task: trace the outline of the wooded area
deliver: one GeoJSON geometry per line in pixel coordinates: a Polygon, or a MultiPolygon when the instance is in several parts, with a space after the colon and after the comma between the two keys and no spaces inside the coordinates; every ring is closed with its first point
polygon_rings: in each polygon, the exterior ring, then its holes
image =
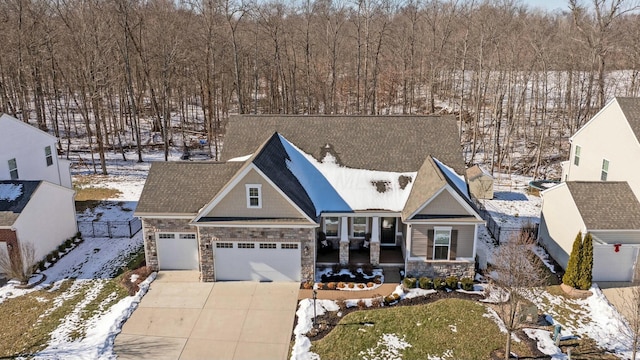
{"type": "Polygon", "coordinates": [[[459,118],[466,162],[485,161],[493,170],[545,177],[548,171],[540,168],[566,157],[568,138],[613,96],[638,96],[640,91],[640,15],[633,0],[567,0],[564,12],[551,13],[532,9],[517,1],[409,0],[304,0],[300,1],[186,0],[1,0],[0,5],[0,110],[36,125],[62,139],[59,150],[67,154],[80,139],[98,154],[97,169],[106,175],[104,152],[108,150],[137,149],[137,161],[143,161],[142,147],[155,136],[160,138],[167,158],[170,146],[202,139],[215,159],[229,113],[331,114],[416,114],[453,113],[459,118]]]}

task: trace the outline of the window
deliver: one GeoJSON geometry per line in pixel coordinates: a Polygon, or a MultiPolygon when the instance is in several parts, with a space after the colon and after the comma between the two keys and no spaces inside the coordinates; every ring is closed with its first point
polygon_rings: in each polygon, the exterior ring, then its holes
{"type": "Polygon", "coordinates": [[[259,247],[261,248],[259,249],[275,249],[277,248],[277,244],[273,243],[260,243],[259,247]]]}
{"type": "Polygon", "coordinates": [[[253,243],[238,243],[238,248],[243,249],[253,249],[255,244],[253,243]]]}
{"type": "Polygon", "coordinates": [[[439,228],[437,226],[434,230],[434,253],[433,260],[449,260],[449,252],[451,241],[451,228],[439,228]]]}
{"type": "Polygon", "coordinates": [[[262,208],[261,193],[261,184],[247,184],[246,188],[247,208],[262,208]]]}
{"type": "Polygon", "coordinates": [[[45,146],[45,153],[47,167],[53,165],[53,158],[51,148],[51,146],[47,146],[46,148],[45,146]]]}
{"type": "Polygon", "coordinates": [[[581,147],[578,145],[575,146],[574,161],[574,165],[579,166],[580,158],[581,147]]]}
{"type": "Polygon", "coordinates": [[[158,236],[159,239],[175,239],[175,234],[169,233],[159,233],[158,236]]]}
{"type": "Polygon", "coordinates": [[[285,243],[281,244],[281,249],[298,249],[298,244],[296,243],[285,243]]]}
{"type": "Polygon", "coordinates": [[[328,218],[324,218],[324,231],[327,237],[338,237],[339,233],[339,222],[340,218],[338,217],[326,217],[328,218]]]}
{"type": "Polygon", "coordinates": [[[352,236],[356,238],[364,238],[367,230],[368,220],[366,217],[354,217],[352,221],[352,236]]]}
{"type": "Polygon", "coordinates": [[[181,239],[196,239],[196,234],[180,234],[179,237],[181,239]]]}
{"type": "Polygon", "coordinates": [[[216,248],[233,248],[233,243],[219,242],[216,243],[216,248]]]}
{"type": "Polygon", "coordinates": [[[605,159],[604,158],[602,164],[601,179],[602,181],[606,181],[607,179],[609,167],[609,161],[605,159]]]}
{"type": "Polygon", "coordinates": [[[18,174],[17,163],[15,158],[8,160],[9,171],[11,180],[16,180],[19,178],[18,174]]]}

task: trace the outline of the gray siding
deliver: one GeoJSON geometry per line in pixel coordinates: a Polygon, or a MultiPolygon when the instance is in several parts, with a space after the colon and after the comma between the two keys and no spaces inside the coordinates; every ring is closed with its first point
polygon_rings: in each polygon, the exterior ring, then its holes
{"type": "MultiPolygon", "coordinates": [[[[414,224],[412,227],[412,237],[410,253],[410,257],[426,257],[432,249],[428,249],[428,232],[433,230],[436,225],[428,224],[414,224]]],[[[457,230],[457,245],[455,250],[456,258],[471,258],[473,254],[474,235],[475,227],[474,225],[454,225],[451,230],[457,230]]]]}
{"type": "Polygon", "coordinates": [[[431,215],[470,215],[468,211],[459,203],[457,199],[452,196],[449,192],[445,190],[441,193],[435,198],[423,209],[418,214],[431,215]]]}

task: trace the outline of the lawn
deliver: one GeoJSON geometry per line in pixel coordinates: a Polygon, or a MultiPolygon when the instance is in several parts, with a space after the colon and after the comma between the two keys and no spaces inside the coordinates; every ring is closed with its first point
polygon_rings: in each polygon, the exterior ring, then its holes
{"type": "MultiPolygon", "coordinates": [[[[359,311],[348,314],[331,333],[322,339],[313,343],[311,351],[320,355],[321,359],[387,358],[390,356],[408,359],[427,359],[432,357],[463,359],[487,359],[492,351],[504,347],[505,337],[493,320],[485,316],[487,310],[485,306],[475,301],[456,299],[444,299],[430,304],[411,306],[405,306],[359,311]],[[410,347],[400,348],[392,344],[408,343],[410,347]]],[[[514,341],[512,345],[514,352],[525,356],[533,355],[524,343],[518,343],[514,341]]]]}

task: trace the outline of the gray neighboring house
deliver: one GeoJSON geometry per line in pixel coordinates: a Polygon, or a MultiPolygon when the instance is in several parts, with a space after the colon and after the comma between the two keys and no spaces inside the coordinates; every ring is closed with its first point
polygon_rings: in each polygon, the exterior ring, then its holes
{"type": "Polygon", "coordinates": [[[593,281],[632,281],[640,247],[640,203],[627,182],[579,181],[568,181],[542,192],[543,201],[539,239],[553,258],[562,266],[566,268],[574,240],[579,231],[584,235],[588,232],[593,235],[594,253],[593,281]]]}
{"type": "Polygon", "coordinates": [[[146,263],[155,270],[172,269],[200,270],[202,281],[242,280],[259,281],[314,281],[316,265],[351,264],[404,267],[408,275],[419,276],[474,276],[477,230],[484,223],[470,202],[455,118],[447,116],[254,116],[239,115],[230,119],[225,138],[221,162],[159,162],[152,165],[135,213],[143,222],[146,263]]]}

